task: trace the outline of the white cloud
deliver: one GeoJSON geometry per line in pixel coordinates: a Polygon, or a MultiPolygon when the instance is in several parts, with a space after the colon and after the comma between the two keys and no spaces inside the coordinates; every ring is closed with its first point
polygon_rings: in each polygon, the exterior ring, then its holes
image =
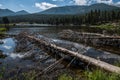
{"type": "Polygon", "coordinates": [[[76,5],[86,5],[87,4],[87,0],[73,0],[76,5]]]}
{"type": "Polygon", "coordinates": [[[11,53],[8,55],[14,59],[17,58],[23,58],[24,56],[24,55],[12,53],[11,53]]]}
{"type": "Polygon", "coordinates": [[[5,45],[3,47],[6,49],[11,49],[13,47],[5,45]]]}
{"type": "Polygon", "coordinates": [[[104,3],[109,4],[113,4],[113,0],[73,0],[73,2],[77,5],[89,5],[93,3],[93,2],[98,3],[104,3]]]}
{"type": "Polygon", "coordinates": [[[113,0],[97,0],[98,3],[104,3],[109,4],[113,4],[113,0]]]}
{"type": "Polygon", "coordinates": [[[57,7],[57,5],[45,2],[41,2],[43,3],[35,3],[35,7],[39,8],[43,10],[45,10],[53,7],[57,7]]]}

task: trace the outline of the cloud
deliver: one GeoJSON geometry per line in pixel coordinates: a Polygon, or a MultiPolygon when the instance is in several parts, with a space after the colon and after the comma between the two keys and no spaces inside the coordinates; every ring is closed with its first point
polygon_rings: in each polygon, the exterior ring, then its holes
{"type": "Polygon", "coordinates": [[[73,0],[73,2],[77,5],[86,5],[87,4],[87,0],[73,0]]]}
{"type": "Polygon", "coordinates": [[[89,5],[93,3],[100,3],[113,4],[113,0],[73,0],[74,4],[79,5],[89,5]]]}
{"type": "Polygon", "coordinates": [[[43,3],[35,3],[35,7],[39,8],[43,10],[45,10],[53,7],[57,7],[57,5],[45,2],[41,2],[43,3]]]}
{"type": "Polygon", "coordinates": [[[113,4],[113,0],[97,0],[98,3],[104,3],[109,4],[113,4]]]}
{"type": "Polygon", "coordinates": [[[0,4],[0,8],[1,7],[4,5],[0,4]]]}
{"type": "Polygon", "coordinates": [[[11,49],[13,47],[5,45],[3,47],[6,49],[11,49]]]}

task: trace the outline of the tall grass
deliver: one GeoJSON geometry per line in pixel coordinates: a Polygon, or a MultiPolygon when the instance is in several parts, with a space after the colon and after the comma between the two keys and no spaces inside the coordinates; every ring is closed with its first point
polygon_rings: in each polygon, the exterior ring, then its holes
{"type": "Polygon", "coordinates": [[[111,24],[103,24],[96,27],[107,30],[115,30],[117,27],[114,25],[110,23],[111,24]]]}
{"type": "Polygon", "coordinates": [[[61,75],[58,79],[59,80],[73,80],[73,79],[70,75],[65,74],[61,75]]]}
{"type": "Polygon", "coordinates": [[[86,71],[85,74],[85,78],[86,76],[87,80],[120,80],[120,75],[113,73],[109,73],[109,74],[101,70],[96,70],[92,72],[90,72],[86,71]]]}
{"type": "Polygon", "coordinates": [[[4,28],[0,28],[0,31],[6,31],[8,29],[4,28]]]}

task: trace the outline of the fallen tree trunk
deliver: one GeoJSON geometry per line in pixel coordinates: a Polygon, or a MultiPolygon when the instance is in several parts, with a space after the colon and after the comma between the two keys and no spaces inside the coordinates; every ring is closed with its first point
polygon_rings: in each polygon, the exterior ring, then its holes
{"type": "Polygon", "coordinates": [[[111,72],[115,73],[120,74],[120,67],[115,66],[102,61],[95,59],[85,55],[75,52],[69,50],[55,45],[56,44],[48,44],[48,42],[44,41],[43,41],[40,39],[36,38],[32,36],[26,35],[26,37],[40,43],[41,44],[55,49],[62,52],[63,53],[69,55],[71,55],[79,59],[84,62],[90,63],[95,66],[99,67],[110,72],[111,72]]]}

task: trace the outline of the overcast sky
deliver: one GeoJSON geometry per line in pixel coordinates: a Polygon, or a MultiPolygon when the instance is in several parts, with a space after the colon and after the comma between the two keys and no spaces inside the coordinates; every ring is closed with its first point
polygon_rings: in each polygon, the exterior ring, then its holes
{"type": "Polygon", "coordinates": [[[48,9],[52,7],[66,6],[69,5],[89,5],[97,3],[104,3],[108,4],[117,5],[119,6],[120,4],[120,0],[0,0],[0,8],[5,9],[5,8],[15,11],[25,10],[31,13],[40,12],[40,11],[48,9]]]}

